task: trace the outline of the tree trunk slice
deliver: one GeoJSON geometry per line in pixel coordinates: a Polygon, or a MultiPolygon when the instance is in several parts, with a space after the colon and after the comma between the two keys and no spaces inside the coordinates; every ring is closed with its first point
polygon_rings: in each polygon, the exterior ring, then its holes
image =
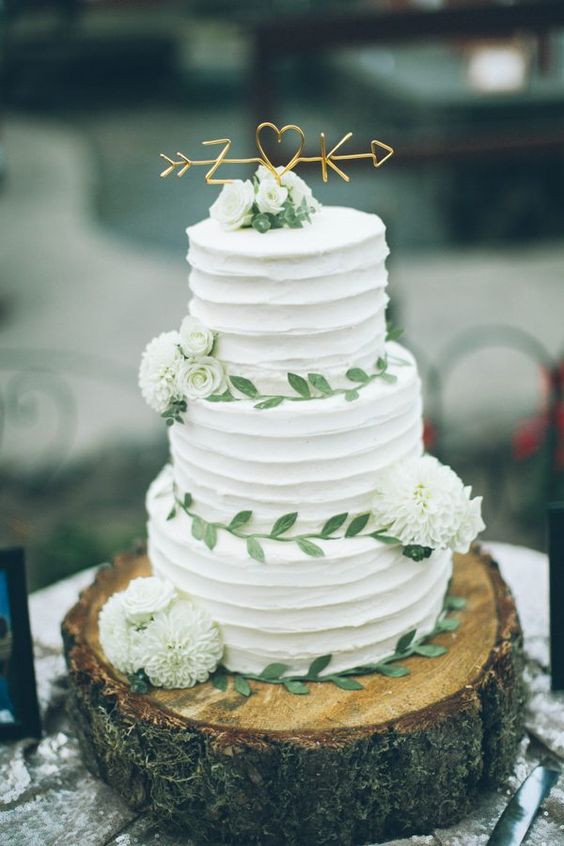
{"type": "Polygon", "coordinates": [[[469,811],[478,790],[497,784],[509,773],[522,731],[522,635],[512,597],[491,557],[476,551],[456,558],[451,592],[468,600],[458,631],[441,634],[433,641],[448,646],[448,653],[438,658],[413,657],[401,662],[412,670],[406,677],[363,676],[364,691],[343,691],[330,684],[310,683],[310,696],[293,696],[281,686],[252,682],[253,695],[246,699],[231,689],[219,692],[209,682],[191,689],[133,694],[124,678],[107,663],[100,648],[97,630],[98,612],[111,593],[124,588],[132,577],[150,574],[150,561],[142,554],[123,554],[112,567],[103,568],[62,622],[71,690],[71,711],[87,766],[111,785],[135,808],[151,810],[188,834],[195,843],[282,846],[335,844],[358,846],[394,836],[429,833],[434,827],[452,824],[469,811]]]}

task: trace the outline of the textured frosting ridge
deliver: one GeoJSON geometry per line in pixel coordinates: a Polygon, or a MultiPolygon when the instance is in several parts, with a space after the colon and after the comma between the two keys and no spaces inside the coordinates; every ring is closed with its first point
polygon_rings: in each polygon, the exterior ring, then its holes
{"type": "Polygon", "coordinates": [[[226,231],[210,218],[188,229],[190,244],[188,259],[191,266],[190,285],[193,295],[189,305],[189,312],[220,334],[216,355],[226,362],[231,372],[252,379],[263,392],[280,390],[289,371],[305,374],[319,370],[335,385],[344,385],[344,372],[354,365],[371,369],[384,348],[387,274],[384,263],[387,253],[384,224],[377,216],[346,208],[326,207],[316,214],[304,229],[279,229],[262,236],[253,230],[226,231]]]}
{"type": "MultiPolygon", "coordinates": [[[[398,637],[414,628],[421,637],[434,629],[452,571],[452,552],[439,550],[421,564],[403,556],[401,548],[364,536],[317,541],[325,557],[309,557],[297,544],[264,539],[265,564],[250,558],[244,539],[221,529],[213,550],[192,536],[192,518],[180,509],[169,519],[176,497],[192,496],[191,510],[208,522],[228,524],[238,511],[253,511],[248,531],[265,533],[282,514],[299,512],[293,533],[318,532],[329,517],[344,512],[354,515],[369,512],[378,475],[395,462],[423,454],[421,386],[414,357],[397,343],[385,343],[387,286],[385,227],[378,217],[349,209],[327,207],[301,230],[281,229],[262,235],[253,230],[225,231],[213,219],[189,228],[192,299],[188,311],[219,335],[214,354],[225,363],[229,374],[249,377],[262,393],[291,394],[286,374],[322,373],[333,387],[352,386],[345,373],[351,366],[373,372],[377,358],[387,357],[389,380],[377,378],[361,387],[353,402],[338,394],[258,411],[252,398],[226,403],[192,400],[182,422],[169,429],[171,461],[151,486],[147,495],[149,553],[154,570],[201,603],[222,628],[226,650],[223,663],[233,671],[259,673],[271,662],[285,662],[293,673],[305,671],[314,657],[331,653],[333,671],[378,661],[394,652],[398,637]]],[[[367,531],[384,528],[368,522],[367,531]]]]}

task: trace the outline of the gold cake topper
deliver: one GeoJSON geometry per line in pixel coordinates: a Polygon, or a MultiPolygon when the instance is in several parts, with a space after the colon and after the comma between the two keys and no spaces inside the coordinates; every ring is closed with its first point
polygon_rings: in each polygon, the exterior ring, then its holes
{"type": "Polygon", "coordinates": [[[342,146],[351,138],[353,133],[349,132],[327,152],[326,134],[320,133],[320,156],[302,156],[305,143],[304,131],[296,124],[287,124],[280,129],[273,123],[268,121],[259,124],[256,129],[256,144],[259,155],[247,158],[228,158],[232,142],[227,138],[204,141],[203,145],[223,145],[221,152],[213,159],[193,160],[178,151],[176,161],[161,152],[160,156],[168,165],[159,175],[164,178],[177,171],[177,177],[183,177],[193,166],[204,166],[209,168],[205,175],[205,179],[208,184],[223,184],[232,183],[232,179],[216,178],[216,174],[222,165],[236,165],[251,164],[264,165],[273,175],[279,183],[283,175],[302,163],[320,163],[323,182],[327,182],[329,167],[345,181],[349,182],[350,178],[341,168],[338,163],[351,160],[370,159],[375,169],[380,167],[394,154],[394,149],[387,144],[375,139],[370,142],[370,152],[347,154],[338,153],[342,146]],[[266,153],[260,137],[264,130],[272,130],[280,143],[285,132],[294,132],[297,136],[297,145],[294,154],[279,173],[266,153]],[[385,153],[379,160],[378,156],[381,152],[385,153]]]}

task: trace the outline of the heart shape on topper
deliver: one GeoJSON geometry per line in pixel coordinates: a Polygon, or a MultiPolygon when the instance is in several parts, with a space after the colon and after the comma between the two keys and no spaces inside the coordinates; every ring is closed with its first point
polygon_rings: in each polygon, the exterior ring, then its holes
{"type": "Polygon", "coordinates": [[[377,168],[387,161],[394,153],[394,149],[390,146],[384,143],[377,140],[371,140],[371,151],[373,159],[373,166],[377,168]],[[386,153],[381,160],[378,160],[377,153],[377,147],[386,151],[386,153]]]}
{"type": "Polygon", "coordinates": [[[305,141],[305,137],[301,128],[293,124],[285,125],[280,129],[274,124],[270,122],[263,122],[257,126],[256,133],[256,142],[258,150],[266,166],[273,174],[279,183],[285,173],[292,169],[301,156],[304,148],[305,141]],[[271,129],[276,135],[279,144],[284,134],[289,131],[293,131],[298,135],[299,141],[299,145],[296,151],[290,160],[284,167],[282,171],[278,173],[275,166],[265,152],[261,140],[261,134],[264,129],[271,129]]]}

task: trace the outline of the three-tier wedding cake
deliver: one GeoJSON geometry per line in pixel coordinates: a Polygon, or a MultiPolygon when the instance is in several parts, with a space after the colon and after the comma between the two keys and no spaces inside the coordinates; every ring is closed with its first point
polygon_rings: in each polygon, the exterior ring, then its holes
{"type": "MultiPolygon", "coordinates": [[[[165,332],[149,344],[141,360],[140,383],[145,398],[170,424],[170,461],[151,486],[147,495],[149,554],[154,574],[189,600],[206,635],[185,659],[195,670],[181,676],[185,685],[204,680],[219,662],[234,673],[259,675],[269,666],[283,667],[288,676],[304,673],[318,660],[332,673],[379,663],[393,655],[402,636],[421,639],[435,629],[451,575],[453,550],[466,551],[481,526],[480,499],[473,499],[452,470],[423,454],[421,388],[415,360],[386,327],[387,286],[385,226],[379,217],[349,208],[319,206],[305,182],[291,172],[278,176],[262,166],[253,180],[225,185],[208,218],[188,229],[191,301],[179,331],[165,332]]],[[[155,671],[150,681],[168,686],[155,671]]]]}

